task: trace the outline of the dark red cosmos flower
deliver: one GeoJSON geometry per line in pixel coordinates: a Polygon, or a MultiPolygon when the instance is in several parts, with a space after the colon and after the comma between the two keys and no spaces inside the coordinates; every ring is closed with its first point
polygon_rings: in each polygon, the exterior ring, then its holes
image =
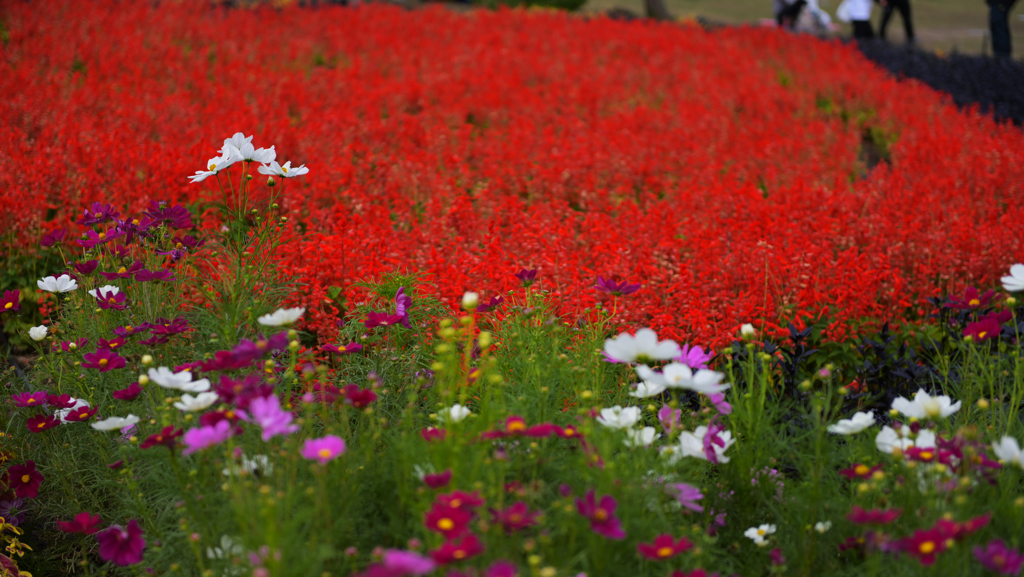
{"type": "Polygon", "coordinates": [[[7,312],[19,312],[21,308],[20,305],[20,290],[10,290],[4,292],[2,300],[0,300],[0,313],[7,312]]]}
{"type": "Polygon", "coordinates": [[[155,346],[165,344],[170,341],[169,337],[161,335],[155,335],[150,338],[138,341],[138,344],[146,346],[155,346]]]}
{"type": "Polygon", "coordinates": [[[51,348],[55,352],[68,352],[72,350],[72,343],[76,349],[80,349],[89,343],[89,338],[81,338],[74,341],[63,341],[58,344],[55,343],[51,348]]]}
{"type": "Polygon", "coordinates": [[[118,460],[118,461],[106,465],[108,468],[116,470],[116,469],[120,469],[123,465],[124,464],[124,460],[118,460]]]}
{"type": "Polygon", "coordinates": [[[132,401],[139,397],[143,391],[142,387],[140,386],[138,382],[134,382],[125,389],[117,390],[112,393],[113,398],[125,401],[132,401]]]}
{"type": "Polygon", "coordinates": [[[1006,546],[1003,541],[998,539],[990,542],[985,547],[977,546],[972,551],[976,559],[985,567],[998,574],[1012,576],[1019,575],[1024,564],[1024,557],[1021,553],[1006,546]]]}
{"type": "Polygon", "coordinates": [[[944,306],[964,310],[971,310],[983,307],[988,305],[997,294],[992,290],[986,291],[983,295],[979,295],[978,290],[974,287],[968,287],[965,292],[963,297],[954,295],[950,295],[949,300],[944,306]]]}
{"type": "Polygon", "coordinates": [[[617,507],[617,502],[612,496],[606,495],[597,500],[595,496],[595,492],[592,488],[583,499],[577,499],[576,503],[579,514],[585,517],[590,521],[591,529],[595,532],[609,539],[620,540],[626,538],[626,533],[622,530],[620,520],[615,517],[615,511],[617,507]]]}
{"type": "Polygon", "coordinates": [[[493,518],[493,522],[501,524],[507,533],[511,533],[528,527],[536,524],[536,518],[540,515],[540,511],[531,512],[528,506],[525,502],[519,501],[502,510],[490,509],[493,518]]]}
{"type": "Polygon", "coordinates": [[[96,246],[110,242],[125,235],[124,232],[112,228],[106,231],[97,232],[90,230],[85,233],[85,238],[77,240],[79,245],[85,248],[92,248],[96,246]]]}
{"type": "Polygon", "coordinates": [[[963,522],[957,522],[945,519],[939,519],[936,523],[935,527],[944,533],[948,539],[960,540],[974,533],[988,525],[993,514],[990,512],[963,522]]]}
{"type": "Polygon", "coordinates": [[[206,244],[206,239],[199,240],[191,235],[186,235],[182,236],[177,236],[173,237],[172,241],[174,244],[175,248],[182,248],[190,250],[194,250],[200,248],[206,244]]]}
{"type": "Polygon", "coordinates": [[[75,264],[75,270],[81,274],[87,276],[92,274],[97,269],[99,262],[98,260],[88,260],[90,261],[79,262],[75,264]]]}
{"type": "Polygon", "coordinates": [[[52,407],[58,409],[65,409],[73,407],[76,402],[70,395],[64,394],[57,395],[53,394],[46,395],[46,404],[48,404],[52,407]]]}
{"type": "Polygon", "coordinates": [[[856,524],[877,524],[882,525],[891,523],[897,519],[902,513],[902,509],[878,510],[864,510],[855,504],[847,517],[848,520],[856,524]]]}
{"type": "Polygon", "coordinates": [[[387,327],[398,324],[402,324],[403,319],[402,315],[384,313],[370,312],[364,324],[368,330],[380,326],[387,327]]]}
{"type": "Polygon", "coordinates": [[[483,553],[484,549],[483,545],[475,535],[471,534],[467,534],[462,539],[448,540],[439,548],[429,552],[430,556],[436,563],[444,565],[468,559],[483,553]]]}
{"type": "Polygon", "coordinates": [[[28,460],[22,465],[14,465],[7,469],[9,487],[15,491],[16,498],[33,498],[37,497],[39,487],[44,478],[36,469],[34,461],[28,460]]]}
{"type": "Polygon", "coordinates": [[[101,559],[122,566],[134,565],[142,561],[146,543],[143,537],[143,533],[136,520],[132,518],[124,528],[118,525],[113,525],[95,535],[99,544],[98,551],[101,559]]]}
{"type": "Polygon", "coordinates": [[[356,384],[349,384],[344,387],[343,391],[346,399],[346,403],[352,405],[353,407],[360,408],[367,406],[378,398],[375,393],[371,388],[361,389],[356,384]]]}
{"type": "Polygon", "coordinates": [[[150,328],[148,323],[143,323],[142,325],[134,326],[129,325],[127,326],[115,328],[113,332],[117,336],[126,338],[138,334],[149,331],[150,328]]]}
{"type": "Polygon", "coordinates": [[[176,443],[176,439],[183,435],[183,431],[172,426],[165,426],[160,432],[149,436],[140,445],[140,449],[147,449],[156,446],[163,446],[171,450],[175,449],[176,443]]]}
{"type": "Polygon", "coordinates": [[[98,409],[94,407],[82,406],[71,410],[64,416],[64,420],[68,422],[83,422],[89,420],[94,415],[95,415],[98,409]]]}
{"type": "Polygon", "coordinates": [[[477,311],[483,313],[493,310],[505,301],[502,296],[492,296],[487,303],[483,303],[478,306],[477,311]]]}
{"type": "Polygon", "coordinates": [[[1001,332],[1000,324],[990,317],[986,317],[978,321],[970,323],[964,328],[963,337],[970,337],[977,342],[983,342],[992,338],[997,338],[1001,332]]]}
{"type": "Polygon", "coordinates": [[[37,391],[35,392],[27,392],[16,394],[11,396],[13,403],[16,407],[38,407],[45,406],[48,401],[48,391],[37,391]]]}
{"type": "Polygon", "coordinates": [[[918,530],[912,535],[904,538],[899,541],[899,549],[917,558],[922,565],[932,565],[937,555],[946,550],[946,542],[949,538],[941,529],[935,527],[925,530],[918,530]]]}
{"type": "Polygon", "coordinates": [[[61,423],[59,417],[52,415],[48,415],[38,414],[26,420],[26,425],[29,430],[36,433],[44,431],[57,426],[61,423]]]}
{"type": "Polygon", "coordinates": [[[537,279],[537,269],[522,269],[513,275],[520,280],[523,287],[528,287],[535,283],[537,279]]]}
{"type": "Polygon", "coordinates": [[[253,361],[250,359],[240,359],[234,355],[232,351],[218,351],[214,353],[214,358],[199,362],[198,367],[201,371],[209,372],[230,371],[245,368],[251,366],[253,361]]]}
{"type": "Polygon", "coordinates": [[[443,441],[446,436],[446,430],[433,427],[426,427],[420,430],[421,437],[428,442],[443,441]]]}
{"type": "Polygon", "coordinates": [[[75,516],[73,520],[69,521],[57,521],[56,524],[61,531],[72,533],[93,534],[99,531],[99,524],[103,521],[99,515],[92,515],[87,512],[81,512],[75,516]]]}
{"type": "Polygon", "coordinates": [[[849,479],[867,479],[876,471],[880,470],[884,467],[880,464],[870,467],[859,463],[850,468],[841,470],[840,469],[839,474],[849,479]]]}
{"type": "Polygon", "coordinates": [[[100,272],[99,274],[108,280],[113,280],[130,278],[137,272],[143,269],[144,263],[140,261],[136,261],[127,268],[122,266],[120,269],[114,272],[100,272]]]}
{"type": "Polygon", "coordinates": [[[80,367],[97,369],[101,372],[107,372],[114,369],[122,368],[126,366],[126,360],[118,354],[107,349],[99,349],[94,353],[88,353],[83,355],[83,361],[80,367]]]}
{"type": "Polygon", "coordinates": [[[645,557],[657,560],[663,560],[668,559],[686,551],[693,547],[693,543],[685,538],[680,538],[677,542],[671,534],[663,534],[656,537],[652,543],[638,543],[637,548],[638,552],[645,557]]]}
{"type": "MultiPolygon", "coordinates": [[[[155,221],[167,224],[176,229],[187,229],[192,228],[193,224],[191,219],[191,215],[187,208],[179,204],[170,207],[166,201],[151,201],[148,209],[143,213],[155,221]]],[[[174,241],[180,243],[179,239],[175,236],[174,241]]]]}
{"type": "Polygon", "coordinates": [[[116,211],[112,203],[103,204],[95,201],[91,205],[91,211],[89,208],[85,209],[83,217],[75,222],[80,225],[89,226],[113,220],[121,214],[116,211]]]}
{"type": "Polygon", "coordinates": [[[153,323],[149,323],[151,333],[155,335],[164,335],[168,336],[183,333],[189,330],[188,321],[184,318],[179,316],[172,320],[161,318],[157,318],[153,323]]]}
{"type": "Polygon", "coordinates": [[[595,288],[600,291],[608,293],[614,296],[625,296],[636,292],[641,288],[641,284],[630,284],[625,281],[618,283],[609,279],[605,279],[599,275],[595,288]]]}
{"type": "Polygon", "coordinates": [[[124,337],[119,336],[115,338],[110,340],[100,338],[98,343],[97,348],[112,350],[118,349],[124,346],[125,342],[126,342],[124,337]]]}
{"type": "Polygon", "coordinates": [[[431,474],[425,474],[423,478],[424,484],[433,489],[441,488],[449,484],[452,476],[452,471],[448,469],[441,473],[431,474]]]}
{"type": "Polygon", "coordinates": [[[362,350],[363,346],[357,343],[350,343],[342,347],[334,345],[328,344],[321,347],[324,351],[336,354],[351,354],[356,353],[362,350]]]}
{"type": "Polygon", "coordinates": [[[243,339],[231,351],[234,356],[240,361],[246,360],[251,361],[259,358],[272,351],[285,349],[288,345],[289,340],[286,332],[281,332],[268,338],[261,336],[255,341],[251,341],[247,339],[243,339]]]}
{"type": "Polygon", "coordinates": [[[477,492],[469,493],[461,491],[454,491],[453,493],[438,495],[435,501],[435,506],[444,506],[469,511],[484,504],[484,501],[477,492]]]}
{"type": "Polygon", "coordinates": [[[439,505],[435,503],[433,507],[424,514],[424,524],[427,529],[440,533],[448,539],[459,536],[467,530],[468,525],[473,517],[472,513],[461,509],[448,506],[439,505]]]}
{"type": "Polygon", "coordinates": [[[151,270],[143,269],[136,273],[135,280],[142,282],[146,282],[159,281],[168,282],[176,280],[173,272],[169,270],[149,271],[151,270]]]}
{"type": "MultiPolygon", "coordinates": [[[[220,411],[212,411],[202,414],[199,420],[201,426],[206,427],[212,427],[223,421],[227,421],[232,424],[240,422],[240,417],[232,410],[222,410],[220,411]]],[[[238,427],[235,434],[240,434],[242,428],[238,427]]]]}
{"type": "Polygon", "coordinates": [[[98,290],[96,298],[97,305],[100,309],[109,310],[107,309],[124,310],[127,308],[127,296],[125,292],[120,292],[106,291],[98,290]]]}
{"type": "Polygon", "coordinates": [[[67,233],[67,229],[62,227],[54,230],[48,233],[44,234],[39,244],[44,247],[50,247],[61,242],[65,239],[67,233]]]}

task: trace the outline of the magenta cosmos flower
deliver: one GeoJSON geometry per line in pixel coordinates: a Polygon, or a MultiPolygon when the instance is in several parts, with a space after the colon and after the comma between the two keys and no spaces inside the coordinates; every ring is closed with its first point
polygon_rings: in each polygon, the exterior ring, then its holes
{"type": "Polygon", "coordinates": [[[710,349],[706,352],[699,346],[692,347],[688,344],[684,344],[681,348],[681,356],[675,357],[675,361],[686,365],[690,368],[695,370],[700,369],[704,370],[708,369],[707,363],[713,358],[713,353],[710,349]]]}
{"type": "Polygon", "coordinates": [[[1001,575],[1019,575],[1024,564],[1024,555],[1017,551],[1009,548],[1000,540],[993,540],[984,547],[978,546],[973,549],[974,556],[984,566],[992,571],[1001,575]]]}
{"type": "Polygon", "coordinates": [[[99,544],[98,552],[101,558],[120,566],[130,566],[141,562],[146,543],[143,537],[143,533],[136,520],[132,518],[125,528],[118,525],[113,525],[95,535],[99,544]]]}
{"type": "Polygon", "coordinates": [[[641,555],[650,559],[661,560],[668,559],[686,551],[693,547],[693,543],[688,540],[684,537],[677,540],[670,534],[663,534],[656,537],[652,543],[639,543],[636,548],[641,555]]]}
{"type": "Polygon", "coordinates": [[[364,324],[368,330],[380,326],[386,327],[398,324],[404,324],[402,315],[384,313],[370,312],[364,324]]]}
{"type": "Polygon", "coordinates": [[[593,489],[587,493],[583,499],[577,499],[576,503],[579,514],[587,518],[590,522],[593,531],[609,539],[620,540],[626,538],[626,533],[622,530],[620,520],[616,518],[614,514],[617,507],[617,502],[612,496],[606,495],[597,500],[593,489]]]}
{"type": "Polygon", "coordinates": [[[362,345],[357,343],[350,343],[342,347],[330,344],[321,346],[324,351],[336,354],[351,354],[359,352],[363,349],[362,345]]]}
{"type": "Polygon", "coordinates": [[[301,450],[301,454],[305,459],[319,461],[322,465],[334,459],[345,452],[345,444],[342,438],[333,435],[329,435],[319,439],[307,439],[304,444],[301,450]]]}
{"type": "Polygon", "coordinates": [[[535,283],[537,279],[537,269],[522,269],[513,275],[520,280],[524,287],[528,287],[535,283]]]}
{"type": "Polygon", "coordinates": [[[4,292],[2,300],[0,300],[0,313],[7,312],[19,312],[21,308],[20,305],[20,290],[11,290],[4,292]]]}
{"type": "Polygon", "coordinates": [[[28,460],[22,465],[16,465],[12,466],[7,470],[9,487],[15,491],[16,498],[33,498],[37,497],[39,487],[44,478],[36,469],[34,461],[28,460]]]}
{"type": "Polygon", "coordinates": [[[57,521],[56,524],[61,531],[72,533],[93,534],[99,531],[99,525],[102,521],[100,515],[93,515],[87,512],[80,512],[72,521],[57,521]]]}
{"type": "Polygon", "coordinates": [[[48,391],[39,391],[31,393],[27,392],[14,395],[11,396],[13,403],[16,407],[39,407],[47,405],[48,391]]]}
{"type": "Polygon", "coordinates": [[[94,353],[88,353],[82,356],[84,362],[80,365],[84,368],[92,368],[97,369],[101,372],[106,372],[115,369],[126,367],[126,360],[115,352],[107,349],[99,349],[94,353]]]}
{"type": "Polygon", "coordinates": [[[665,486],[666,492],[675,496],[681,505],[686,508],[696,512],[702,512],[704,508],[695,502],[703,498],[703,496],[699,489],[688,484],[684,483],[678,483],[676,484],[670,484],[665,486]]]}
{"type": "Polygon", "coordinates": [[[412,298],[404,293],[404,287],[399,287],[395,297],[396,315],[401,317],[400,323],[406,328],[411,328],[409,310],[412,305],[412,298]]]}
{"type": "Polygon", "coordinates": [[[986,306],[989,304],[996,295],[995,291],[989,290],[981,295],[975,287],[968,287],[963,296],[950,295],[949,300],[944,306],[964,310],[971,310],[986,306]]]}

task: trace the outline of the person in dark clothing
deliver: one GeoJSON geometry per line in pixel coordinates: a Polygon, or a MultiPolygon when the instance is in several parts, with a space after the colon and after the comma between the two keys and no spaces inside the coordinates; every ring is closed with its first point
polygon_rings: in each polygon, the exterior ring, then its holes
{"type": "Polygon", "coordinates": [[[797,1],[782,5],[776,14],[777,23],[779,27],[789,28],[793,28],[795,23],[799,17],[802,10],[807,4],[807,0],[795,0],[797,1]]]}
{"type": "Polygon", "coordinates": [[[874,38],[875,36],[873,28],[869,20],[852,20],[854,38],[874,38]]]}
{"type": "Polygon", "coordinates": [[[1017,0],[987,0],[990,9],[989,14],[989,19],[992,42],[993,53],[998,57],[1010,57],[1012,53],[1011,39],[1011,35],[1009,27],[1009,14],[1017,0]]]}
{"type": "Polygon", "coordinates": [[[915,43],[915,38],[911,15],[910,0],[878,0],[883,8],[883,12],[880,24],[880,36],[884,41],[886,38],[886,30],[894,11],[898,10],[901,16],[904,26],[907,42],[911,43],[915,43]]]}

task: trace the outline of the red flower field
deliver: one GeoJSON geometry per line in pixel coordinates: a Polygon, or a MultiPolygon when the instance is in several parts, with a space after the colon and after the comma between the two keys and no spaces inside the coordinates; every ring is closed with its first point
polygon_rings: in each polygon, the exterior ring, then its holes
{"type": "Polygon", "coordinates": [[[33,254],[43,233],[71,223],[91,201],[111,202],[134,214],[156,198],[193,206],[221,197],[214,180],[189,185],[188,180],[233,132],[255,134],[255,146],[277,145],[278,158],[309,166],[309,175],[289,181],[282,212],[304,239],[286,246],[283,264],[307,283],[295,299],[311,308],[309,326],[330,337],[336,308],[326,298],[330,286],[349,288],[352,281],[394,270],[419,271],[453,305],[465,290],[479,291],[484,299],[519,285],[512,273],[534,267],[569,321],[608,296],[593,289],[598,275],[643,286],[616,306],[623,324],[652,326],[665,337],[718,345],[740,324],[821,323],[830,339],[842,339],[858,323],[913,316],[923,297],[973,284],[992,286],[1011,264],[1022,260],[1024,141],[1020,130],[953,107],[942,95],[913,81],[896,81],[846,45],[759,29],[704,30],[691,25],[621,22],[549,12],[406,10],[390,7],[230,10],[199,2],[56,1],[44,3],[8,2],[0,10],[0,196],[7,262],[33,254]]]}

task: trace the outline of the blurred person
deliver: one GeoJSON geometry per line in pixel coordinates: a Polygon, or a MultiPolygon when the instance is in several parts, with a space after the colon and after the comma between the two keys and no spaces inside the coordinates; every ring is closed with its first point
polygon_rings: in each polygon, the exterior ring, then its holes
{"type": "Polygon", "coordinates": [[[871,38],[875,36],[870,20],[873,4],[872,0],[844,0],[837,9],[836,15],[839,20],[851,23],[853,27],[853,36],[858,39],[871,38]]]}
{"type": "Polygon", "coordinates": [[[989,20],[993,52],[996,57],[1010,57],[1012,53],[1011,36],[1008,19],[1009,14],[1017,0],[986,0],[989,5],[989,20]]]}
{"type": "Polygon", "coordinates": [[[886,39],[886,30],[893,14],[894,10],[898,10],[903,22],[907,42],[912,44],[916,42],[911,16],[910,0],[878,0],[883,9],[882,18],[880,24],[879,36],[884,40],[886,39]]]}
{"type": "Polygon", "coordinates": [[[776,18],[777,25],[782,28],[793,29],[800,16],[803,9],[807,4],[807,0],[774,0],[774,11],[776,18]]]}
{"type": "Polygon", "coordinates": [[[801,19],[797,22],[796,29],[802,31],[818,34],[828,34],[833,30],[833,26],[831,16],[819,7],[818,0],[807,0],[807,4],[802,13],[801,19]]]}

